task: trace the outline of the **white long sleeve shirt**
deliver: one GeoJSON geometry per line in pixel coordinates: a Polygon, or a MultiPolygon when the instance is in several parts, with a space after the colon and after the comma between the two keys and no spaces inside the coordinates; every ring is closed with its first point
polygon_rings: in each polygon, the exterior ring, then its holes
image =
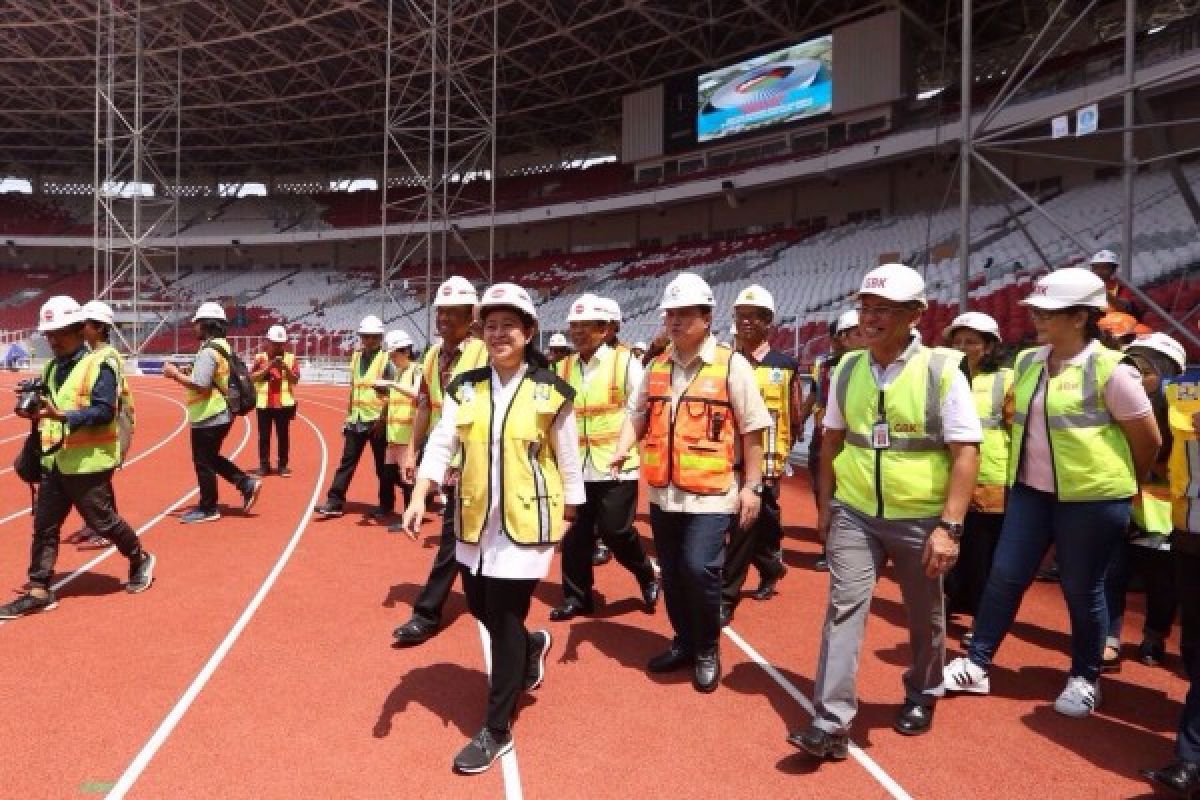
{"type": "MultiPolygon", "coordinates": [[[[524,365],[506,384],[501,384],[495,371],[491,370],[491,387],[493,410],[489,490],[490,505],[479,544],[456,543],[456,559],[475,574],[508,579],[542,579],[548,574],[555,545],[518,546],[501,529],[500,493],[502,461],[499,455],[500,434],[511,402],[527,371],[524,365]]],[[[572,406],[568,402],[552,422],[551,434],[558,467],[563,483],[565,505],[579,506],[587,501],[581,470],[576,424],[572,406]]],[[[444,399],[441,418],[429,437],[417,476],[440,484],[443,480],[452,456],[458,450],[459,441],[455,424],[457,404],[448,393],[444,399]]]]}

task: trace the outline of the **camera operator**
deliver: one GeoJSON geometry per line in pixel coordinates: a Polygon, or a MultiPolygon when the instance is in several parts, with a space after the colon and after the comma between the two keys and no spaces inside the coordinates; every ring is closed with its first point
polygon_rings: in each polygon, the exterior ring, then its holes
{"type": "MultiPolygon", "coordinates": [[[[38,330],[45,335],[55,357],[44,366],[40,381],[45,387],[41,403],[19,413],[38,422],[43,455],[43,472],[34,507],[34,527],[28,592],[0,608],[0,619],[11,619],[56,607],[58,601],[51,587],[61,527],[73,505],[91,528],[111,542],[129,561],[128,593],[139,593],[151,587],[156,558],[143,549],[132,527],[115,512],[111,477],[121,458],[116,417],[118,380],[110,361],[86,348],[83,333],[83,312],[75,300],[65,295],[50,298],[40,309],[38,330]]],[[[29,408],[24,396],[18,406],[29,408]]]]}

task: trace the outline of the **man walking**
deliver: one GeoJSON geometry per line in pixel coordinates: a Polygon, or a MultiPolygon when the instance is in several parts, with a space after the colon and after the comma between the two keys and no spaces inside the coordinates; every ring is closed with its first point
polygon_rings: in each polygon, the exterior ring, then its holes
{"type": "Polygon", "coordinates": [[[293,388],[301,380],[294,353],[287,351],[287,331],[282,325],[272,325],[267,333],[265,351],[257,354],[250,369],[250,376],[256,387],[256,411],[258,430],[259,476],[270,475],[271,432],[275,431],[278,444],[278,476],[289,477],[290,425],[296,414],[296,405],[293,388]]]}

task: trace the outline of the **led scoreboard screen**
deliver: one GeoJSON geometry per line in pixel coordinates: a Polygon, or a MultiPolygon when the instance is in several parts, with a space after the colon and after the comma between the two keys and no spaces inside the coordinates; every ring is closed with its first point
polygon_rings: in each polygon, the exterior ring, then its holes
{"type": "Polygon", "coordinates": [[[705,142],[827,113],[832,110],[832,33],[701,75],[697,77],[697,142],[705,142]]]}

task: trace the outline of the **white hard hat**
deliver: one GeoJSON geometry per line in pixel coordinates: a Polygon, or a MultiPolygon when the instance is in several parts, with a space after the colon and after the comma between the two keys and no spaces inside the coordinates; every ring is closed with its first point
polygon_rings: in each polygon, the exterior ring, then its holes
{"type": "Polygon", "coordinates": [[[466,279],[460,276],[452,276],[442,283],[438,290],[433,303],[434,307],[455,306],[473,306],[479,303],[478,295],[474,286],[466,279]]]}
{"type": "Polygon", "coordinates": [[[608,314],[608,321],[619,323],[623,322],[622,312],[620,306],[615,300],[605,297],[597,297],[598,305],[608,314]]]}
{"type": "Polygon", "coordinates": [[[604,306],[603,299],[594,294],[588,293],[579,297],[571,306],[567,318],[568,322],[598,321],[603,322],[611,321],[611,312],[604,306]]]}
{"type": "Polygon", "coordinates": [[[837,319],[834,329],[836,334],[840,334],[859,326],[859,317],[857,309],[851,309],[842,313],[837,319]]]}
{"type": "Polygon", "coordinates": [[[63,295],[51,296],[41,307],[38,320],[38,332],[45,332],[57,331],[83,321],[81,308],[76,300],[69,296],[63,295]]]}
{"type": "Polygon", "coordinates": [[[715,304],[712,290],[708,283],[697,274],[684,272],[674,278],[666,287],[659,309],[664,310],[701,306],[713,307],[715,304]]]}
{"type": "Polygon", "coordinates": [[[570,346],[562,333],[555,333],[549,338],[548,347],[553,348],[569,348],[570,346]]]}
{"type": "Polygon", "coordinates": [[[769,291],[760,285],[754,284],[741,289],[733,304],[735,308],[741,306],[752,306],[766,309],[774,316],[775,308],[773,297],[769,291]]]}
{"type": "Polygon", "coordinates": [[[499,307],[511,307],[537,320],[537,313],[531,297],[525,289],[513,283],[506,282],[494,284],[485,291],[480,303],[481,316],[485,309],[499,307]]]}
{"type": "Polygon", "coordinates": [[[631,349],[646,351],[648,348],[647,343],[639,340],[640,341],[635,342],[631,349]]]}
{"type": "Polygon", "coordinates": [[[1112,250],[1104,249],[1094,254],[1090,260],[1090,264],[1119,264],[1119,258],[1112,250]]]}
{"type": "Polygon", "coordinates": [[[1186,369],[1186,352],[1184,347],[1174,338],[1164,333],[1154,332],[1136,340],[1126,347],[1127,351],[1139,348],[1153,350],[1169,358],[1179,367],[1181,371],[1186,369]]]}
{"type": "Polygon", "coordinates": [[[227,316],[222,306],[218,303],[209,301],[201,304],[193,316],[192,321],[195,322],[202,320],[214,320],[227,321],[227,316]]]}
{"type": "Polygon", "coordinates": [[[1103,309],[1109,308],[1104,281],[1088,269],[1076,267],[1069,267],[1052,272],[1044,276],[1037,281],[1028,297],[1020,304],[1046,310],[1059,310],[1077,306],[1082,306],[1103,309]]]}
{"type": "Polygon", "coordinates": [[[84,304],[82,308],[82,319],[102,323],[110,326],[114,324],[114,313],[110,306],[103,302],[95,299],[84,304]]]}
{"type": "Polygon", "coordinates": [[[986,313],[971,311],[959,315],[944,329],[943,334],[944,338],[948,339],[956,328],[968,328],[982,334],[993,336],[997,341],[1001,340],[999,326],[996,320],[986,313]]]}
{"type": "Polygon", "coordinates": [[[361,335],[381,335],[385,333],[385,328],[383,322],[378,316],[372,315],[367,315],[362,319],[358,328],[357,333],[361,335]]]}
{"type": "Polygon", "coordinates": [[[414,345],[411,337],[405,330],[394,330],[388,332],[385,337],[384,346],[387,351],[391,352],[405,348],[410,348],[414,345]]]}
{"type": "Polygon", "coordinates": [[[926,307],[925,288],[925,281],[917,271],[901,263],[888,263],[871,270],[864,277],[858,295],[878,296],[899,303],[917,302],[926,307]]]}
{"type": "Polygon", "coordinates": [[[266,336],[267,340],[274,343],[286,343],[288,338],[286,329],[281,325],[274,325],[269,328],[266,336]]]}

